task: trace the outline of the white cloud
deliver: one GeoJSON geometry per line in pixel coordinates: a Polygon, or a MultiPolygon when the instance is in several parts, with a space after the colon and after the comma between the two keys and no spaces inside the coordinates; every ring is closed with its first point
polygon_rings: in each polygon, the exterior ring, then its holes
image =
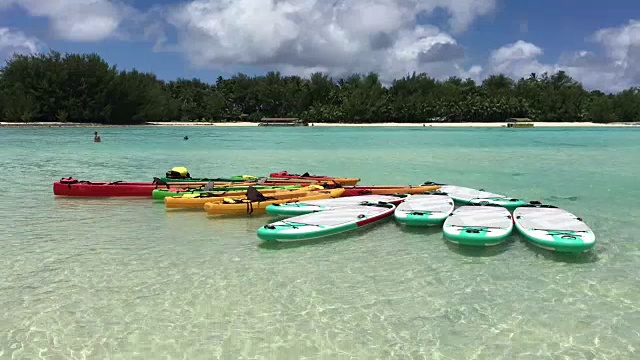
{"type": "MultiPolygon", "coordinates": [[[[230,71],[244,67],[281,71],[286,74],[308,75],[318,70],[336,76],[377,71],[385,83],[413,72],[426,72],[439,80],[450,76],[469,77],[477,81],[495,73],[502,73],[517,79],[531,74],[564,70],[588,88],[614,91],[640,84],[640,20],[631,20],[621,26],[602,29],[594,33],[589,39],[600,48],[595,51],[582,50],[564,53],[557,61],[545,60],[542,45],[519,40],[493,50],[483,66],[469,63],[464,46],[456,40],[457,34],[466,30],[479,17],[491,14],[496,8],[496,0],[184,0],[174,5],[158,5],[144,12],[132,8],[133,0],[0,0],[0,9],[18,5],[31,15],[48,19],[52,31],[59,39],[82,42],[100,41],[109,38],[134,38],[155,41],[154,51],[177,51],[183,53],[191,64],[198,67],[230,71]],[[446,13],[448,26],[439,28],[423,22],[438,8],[446,13]]],[[[1,28],[4,53],[39,50],[37,39],[1,28]]]]}
{"type": "Polygon", "coordinates": [[[537,45],[520,40],[514,43],[506,45],[493,51],[488,62],[488,69],[483,75],[502,73],[517,78],[528,76],[532,72],[539,74],[546,72],[551,73],[562,70],[583,84],[585,88],[616,92],[632,86],[640,86],[640,21],[632,20],[627,23],[618,27],[600,29],[591,36],[591,40],[602,49],[601,53],[583,50],[571,52],[566,52],[554,63],[546,63],[539,61],[544,51],[537,45]]]}
{"type": "Polygon", "coordinates": [[[122,3],[108,0],[0,0],[0,8],[13,4],[24,8],[31,16],[46,17],[50,22],[50,26],[54,34],[61,39],[75,41],[99,41],[116,35],[119,27],[125,18],[132,16],[136,12],[133,8],[122,3]]]}
{"type": "Polygon", "coordinates": [[[501,73],[517,79],[517,78],[526,77],[532,73],[554,72],[554,65],[543,64],[538,59],[543,53],[542,49],[534,44],[520,40],[513,43],[505,45],[491,52],[488,62],[487,75],[501,73]]]}
{"type": "Polygon", "coordinates": [[[611,28],[607,28],[599,30],[594,34],[593,39],[604,47],[608,56],[622,66],[627,64],[630,49],[634,47],[640,46],[640,21],[634,20],[630,20],[627,24],[619,27],[611,28]]]}
{"type": "Polygon", "coordinates": [[[608,70],[617,74],[618,79],[616,85],[623,87],[636,86],[640,85],[640,21],[631,19],[628,23],[619,27],[601,29],[594,34],[593,39],[604,48],[606,58],[609,62],[608,70]]]}
{"type": "Polygon", "coordinates": [[[324,70],[336,76],[343,73],[376,71],[380,73],[383,80],[405,75],[414,71],[425,71],[437,77],[469,75],[463,68],[464,50],[450,34],[432,26],[418,24],[416,18],[421,14],[428,14],[438,8],[445,9],[450,15],[449,22],[452,33],[465,30],[476,17],[490,13],[495,7],[495,0],[338,0],[334,1],[316,0],[192,0],[169,11],[168,22],[174,26],[178,35],[177,49],[185,53],[190,62],[196,66],[220,68],[235,64],[264,66],[281,70],[286,73],[308,74],[311,70],[324,70]]]}
{"type": "Polygon", "coordinates": [[[5,27],[0,27],[0,60],[8,59],[15,54],[29,54],[41,51],[44,46],[37,38],[30,37],[19,31],[15,31],[5,27]]]}

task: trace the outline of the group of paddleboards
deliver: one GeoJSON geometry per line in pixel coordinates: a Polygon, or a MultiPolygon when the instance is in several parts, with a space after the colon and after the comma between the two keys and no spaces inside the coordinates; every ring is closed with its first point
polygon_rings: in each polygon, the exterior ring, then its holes
{"type": "Polygon", "coordinates": [[[398,223],[408,226],[442,226],[444,238],[453,243],[465,246],[491,246],[504,243],[514,231],[514,228],[533,244],[545,249],[560,252],[582,252],[590,250],[595,244],[595,234],[580,218],[560,208],[465,187],[443,184],[428,183],[424,185],[440,185],[439,189],[431,193],[395,195],[367,195],[273,204],[266,207],[266,213],[285,218],[261,227],[257,232],[258,237],[266,241],[294,241],[319,238],[356,229],[393,216],[398,223]],[[456,210],[455,203],[460,205],[456,210]]]}

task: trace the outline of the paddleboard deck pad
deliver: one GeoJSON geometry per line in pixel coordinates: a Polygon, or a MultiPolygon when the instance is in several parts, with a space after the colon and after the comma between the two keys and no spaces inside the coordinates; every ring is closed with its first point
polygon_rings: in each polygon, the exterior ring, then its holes
{"type": "Polygon", "coordinates": [[[443,230],[444,236],[448,241],[462,245],[477,246],[491,246],[500,244],[506,240],[513,230],[513,221],[511,215],[507,209],[496,205],[482,206],[467,205],[459,207],[446,219],[443,225],[443,230]]]}
{"type": "Polygon", "coordinates": [[[325,211],[316,212],[293,217],[266,225],[258,229],[257,234],[259,238],[265,241],[289,241],[304,240],[318,238],[336,234],[356,229],[379,221],[392,215],[396,207],[392,204],[388,203],[366,203],[355,205],[347,206],[325,211]]]}
{"type": "Polygon", "coordinates": [[[397,206],[394,216],[397,221],[403,224],[413,226],[430,226],[439,225],[444,222],[454,209],[454,201],[448,194],[433,193],[435,194],[421,194],[413,195],[409,198],[397,206]]]}
{"type": "Polygon", "coordinates": [[[516,198],[511,198],[504,195],[493,193],[487,191],[453,185],[442,185],[438,191],[446,193],[455,201],[462,204],[485,205],[498,205],[510,209],[514,209],[527,203],[524,200],[516,198]]]}
{"type": "Polygon", "coordinates": [[[266,213],[279,216],[294,216],[306,214],[314,212],[325,211],[347,206],[352,206],[364,203],[373,203],[382,202],[391,203],[397,205],[412,195],[402,194],[404,195],[368,195],[345,197],[297,202],[293,202],[278,204],[273,204],[266,207],[266,213]]]}
{"type": "Polygon", "coordinates": [[[569,212],[551,205],[526,205],[515,210],[513,215],[515,226],[522,235],[529,241],[537,246],[548,250],[560,252],[583,252],[588,251],[594,247],[596,242],[595,235],[588,225],[583,222],[582,219],[569,212]]]}

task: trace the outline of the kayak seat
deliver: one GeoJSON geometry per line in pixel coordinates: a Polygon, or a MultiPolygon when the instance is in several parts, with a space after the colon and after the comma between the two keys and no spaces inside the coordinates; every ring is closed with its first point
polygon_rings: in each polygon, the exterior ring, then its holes
{"type": "Polygon", "coordinates": [[[61,178],[61,180],[59,182],[62,184],[73,184],[81,182],[78,179],[71,177],[67,178],[61,178]]]}
{"type": "Polygon", "coordinates": [[[153,177],[153,184],[158,185],[167,185],[167,183],[159,178],[157,177],[153,177]]]}
{"type": "Polygon", "coordinates": [[[276,198],[272,197],[266,197],[255,188],[252,186],[248,186],[246,196],[249,201],[254,202],[261,202],[269,200],[273,200],[276,198]]]}
{"type": "Polygon", "coordinates": [[[270,200],[275,200],[275,197],[266,197],[256,189],[252,185],[247,188],[246,198],[242,199],[224,198],[222,202],[228,204],[249,203],[258,202],[262,202],[270,200]]]}
{"type": "Polygon", "coordinates": [[[202,187],[203,192],[204,191],[212,191],[214,188],[214,182],[211,181],[202,187]]]}

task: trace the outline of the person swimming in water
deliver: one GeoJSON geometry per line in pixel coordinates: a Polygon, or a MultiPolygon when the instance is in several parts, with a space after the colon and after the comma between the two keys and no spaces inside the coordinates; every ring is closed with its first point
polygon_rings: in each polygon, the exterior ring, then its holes
{"type": "Polygon", "coordinates": [[[188,136],[184,136],[184,138],[183,138],[185,141],[190,139],[189,138],[188,136]]]}
{"type": "Polygon", "coordinates": [[[101,142],[101,137],[99,136],[97,131],[95,132],[94,133],[94,142],[101,142]]]}

